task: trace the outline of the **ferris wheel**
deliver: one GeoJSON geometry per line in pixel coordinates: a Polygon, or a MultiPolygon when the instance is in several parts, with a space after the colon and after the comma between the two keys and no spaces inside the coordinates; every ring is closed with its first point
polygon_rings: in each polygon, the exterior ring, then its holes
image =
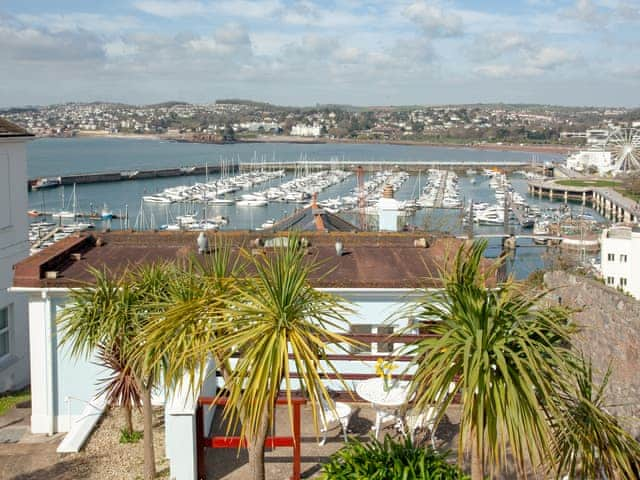
{"type": "Polygon", "coordinates": [[[609,135],[606,146],[612,153],[612,161],[615,169],[621,171],[640,170],[640,130],[633,128],[620,128],[609,135]]]}

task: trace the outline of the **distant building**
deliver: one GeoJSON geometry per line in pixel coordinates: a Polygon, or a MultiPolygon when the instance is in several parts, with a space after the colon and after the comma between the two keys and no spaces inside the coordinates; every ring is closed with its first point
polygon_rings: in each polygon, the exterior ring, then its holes
{"type": "Polygon", "coordinates": [[[586,131],[586,139],[588,145],[605,145],[610,135],[610,131],[607,129],[590,129],[586,131]]]}
{"type": "Polygon", "coordinates": [[[7,292],[12,283],[13,265],[29,255],[27,211],[28,206],[27,195],[26,153],[25,142],[34,136],[25,130],[0,118],[0,249],[1,253],[0,258],[0,392],[15,390],[23,387],[29,383],[29,355],[27,301],[25,297],[7,292]]]}
{"type": "Polygon", "coordinates": [[[302,124],[297,124],[291,127],[291,136],[314,137],[319,137],[321,134],[321,126],[316,124],[310,126],[302,124]]]}
{"type": "Polygon", "coordinates": [[[566,160],[566,167],[579,172],[585,172],[592,168],[596,169],[598,173],[603,174],[609,172],[614,169],[613,161],[611,152],[600,149],[589,149],[570,154],[566,160]]]}
{"type": "Polygon", "coordinates": [[[619,289],[634,296],[636,299],[640,299],[640,253],[640,228],[628,226],[617,226],[604,230],[601,237],[601,259],[603,279],[606,285],[619,289]]]}

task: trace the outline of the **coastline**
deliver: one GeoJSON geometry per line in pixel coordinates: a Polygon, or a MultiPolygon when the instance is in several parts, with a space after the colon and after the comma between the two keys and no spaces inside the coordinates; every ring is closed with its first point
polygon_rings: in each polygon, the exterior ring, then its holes
{"type": "MultiPolygon", "coordinates": [[[[84,131],[82,132],[78,132],[75,136],[71,137],[63,137],[66,138],[113,138],[122,139],[145,140],[160,140],[167,139],[158,134],[136,134],[116,133],[98,132],[84,131]]],[[[38,138],[58,138],[56,137],[48,137],[44,136],[38,138]]]]}
{"type": "MultiPolygon", "coordinates": [[[[386,141],[370,140],[341,139],[321,137],[301,137],[282,135],[263,135],[250,138],[237,138],[234,143],[247,143],[251,144],[266,143],[281,143],[307,145],[319,144],[370,145],[392,145],[415,146],[494,151],[509,151],[566,155],[571,152],[577,150],[577,146],[542,144],[531,145],[525,144],[479,143],[466,144],[462,143],[457,144],[436,142],[427,142],[411,140],[392,140],[386,141]]],[[[75,137],[86,138],[108,138],[142,140],[175,141],[187,143],[201,143],[182,136],[174,136],[163,134],[137,134],[97,132],[78,132],[75,137]]],[[[58,138],[56,137],[42,136],[37,138],[58,138]]],[[[72,137],[60,137],[64,138],[74,138],[72,137]]]]}
{"type": "Polygon", "coordinates": [[[369,144],[392,145],[419,146],[436,147],[456,149],[464,148],[474,150],[513,151],[537,153],[553,153],[566,155],[568,153],[576,150],[576,146],[543,144],[538,145],[516,144],[482,143],[465,144],[463,143],[456,144],[436,142],[426,142],[411,140],[392,140],[388,141],[370,140],[338,139],[334,139],[322,137],[318,138],[295,137],[282,135],[276,136],[265,136],[267,135],[253,138],[242,138],[236,139],[236,143],[284,143],[307,144],[369,144]]]}

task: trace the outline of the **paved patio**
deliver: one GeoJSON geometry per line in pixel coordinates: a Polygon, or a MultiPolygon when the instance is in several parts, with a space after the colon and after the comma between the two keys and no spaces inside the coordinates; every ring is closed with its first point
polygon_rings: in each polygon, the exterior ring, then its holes
{"type": "MultiPolygon", "coordinates": [[[[301,470],[303,478],[313,478],[318,476],[322,464],[326,462],[330,456],[344,445],[341,429],[337,427],[329,432],[327,442],[323,447],[318,445],[319,438],[315,436],[311,413],[311,409],[308,405],[301,408],[302,459],[301,470]]],[[[207,449],[206,458],[208,480],[240,480],[248,478],[249,471],[247,451],[234,449],[207,449]]],[[[375,417],[375,413],[367,403],[355,403],[350,405],[355,409],[349,425],[348,435],[366,441],[370,436],[375,417]]],[[[286,479],[290,477],[292,466],[292,448],[278,448],[266,453],[266,475],[268,479],[286,479]]],[[[454,450],[457,439],[459,408],[455,405],[439,427],[437,434],[437,445],[444,449],[454,450]]],[[[290,435],[290,425],[286,406],[277,407],[275,435],[290,435]]],[[[218,407],[214,419],[214,435],[225,435],[226,427],[221,418],[221,409],[218,407]]],[[[380,436],[382,438],[386,434],[396,437],[400,435],[395,430],[393,424],[386,424],[380,436]]],[[[455,459],[454,452],[451,459],[455,459]]]]}

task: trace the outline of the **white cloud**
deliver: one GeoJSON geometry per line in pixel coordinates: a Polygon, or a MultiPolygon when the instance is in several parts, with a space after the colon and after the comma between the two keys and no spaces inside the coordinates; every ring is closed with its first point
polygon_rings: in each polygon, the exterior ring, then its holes
{"type": "Polygon", "coordinates": [[[447,11],[442,6],[437,3],[428,3],[423,0],[417,0],[405,8],[403,14],[410,20],[416,24],[430,36],[435,37],[457,36],[463,33],[463,23],[461,17],[451,9],[447,11]]]}
{"type": "Polygon", "coordinates": [[[239,25],[231,23],[218,28],[214,33],[212,37],[201,37],[192,39],[187,42],[187,45],[197,52],[209,53],[223,55],[242,55],[246,57],[251,56],[252,52],[251,41],[247,31],[239,25]]]}
{"type": "Polygon", "coordinates": [[[576,54],[559,47],[545,47],[537,51],[530,57],[529,64],[532,68],[539,69],[543,71],[547,70],[551,70],[563,65],[566,65],[575,62],[577,58],[576,54]]]}
{"type": "Polygon", "coordinates": [[[531,48],[534,44],[528,37],[518,32],[503,32],[493,31],[474,36],[468,52],[470,59],[474,61],[495,59],[509,53],[531,48]]]}
{"type": "Polygon", "coordinates": [[[360,63],[364,59],[365,55],[364,51],[356,47],[347,46],[345,47],[340,47],[334,52],[333,57],[337,63],[342,64],[351,64],[360,63]]]}
{"type": "Polygon", "coordinates": [[[46,13],[37,15],[29,14],[19,14],[14,17],[23,24],[45,28],[52,32],[61,32],[75,30],[84,30],[99,33],[112,34],[141,27],[141,24],[138,19],[132,16],[122,15],[108,16],[99,14],[87,13],[75,13],[60,14],[46,13]]]}
{"type": "Polygon", "coordinates": [[[134,3],[135,8],[145,13],[156,16],[166,18],[189,17],[201,15],[210,11],[204,3],[193,0],[141,0],[134,3]]]}
{"type": "Polygon", "coordinates": [[[567,10],[567,15],[583,22],[594,25],[599,24],[606,23],[607,20],[603,11],[591,0],[576,0],[573,6],[567,10]]]}
{"type": "Polygon", "coordinates": [[[617,19],[624,22],[636,22],[640,21],[640,4],[636,2],[637,3],[625,2],[618,2],[615,8],[615,14],[617,19]]]}
{"type": "Polygon", "coordinates": [[[86,31],[70,32],[51,32],[44,29],[23,27],[16,27],[9,24],[0,24],[0,37],[4,38],[0,54],[0,59],[10,59],[16,62],[42,62],[46,63],[67,62],[89,62],[102,59],[106,56],[101,40],[91,33],[86,31]]]}
{"type": "Polygon", "coordinates": [[[133,55],[138,52],[136,45],[125,41],[122,39],[118,39],[113,41],[105,43],[104,47],[106,55],[111,58],[125,57],[133,55]]]}
{"type": "Polygon", "coordinates": [[[263,19],[271,17],[277,12],[283,9],[284,7],[280,0],[222,0],[213,5],[212,10],[217,14],[241,18],[263,19]]]}
{"type": "Polygon", "coordinates": [[[540,76],[557,69],[575,64],[579,60],[579,56],[575,53],[559,47],[551,46],[545,47],[533,48],[522,51],[519,55],[513,57],[509,63],[488,64],[484,64],[474,68],[474,72],[479,75],[494,78],[512,78],[540,76]]]}

